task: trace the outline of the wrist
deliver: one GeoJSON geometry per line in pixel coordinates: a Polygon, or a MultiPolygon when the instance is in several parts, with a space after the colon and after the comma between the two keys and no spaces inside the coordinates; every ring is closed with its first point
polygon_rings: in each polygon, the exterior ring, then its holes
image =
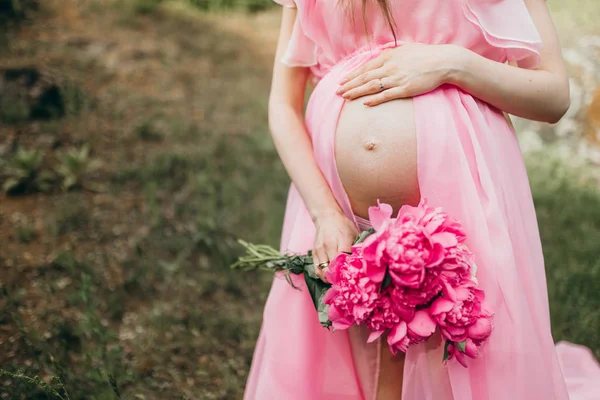
{"type": "Polygon", "coordinates": [[[465,80],[470,67],[469,66],[474,53],[463,47],[456,45],[446,45],[448,48],[447,57],[444,58],[445,66],[445,72],[443,82],[444,83],[450,84],[461,87],[465,80]]]}
{"type": "Polygon", "coordinates": [[[334,217],[339,216],[342,212],[339,207],[322,207],[324,208],[310,209],[309,212],[314,223],[316,224],[320,221],[334,217]]]}

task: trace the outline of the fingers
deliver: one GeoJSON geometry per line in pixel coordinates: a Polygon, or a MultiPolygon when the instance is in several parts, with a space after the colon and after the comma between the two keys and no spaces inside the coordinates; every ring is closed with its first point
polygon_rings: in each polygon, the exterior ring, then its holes
{"type": "Polygon", "coordinates": [[[349,94],[352,90],[363,87],[369,88],[380,92],[380,79],[389,76],[387,69],[382,67],[376,69],[368,71],[359,75],[348,82],[341,86],[337,89],[336,94],[341,95],[345,98],[349,98],[349,94]]]}
{"type": "Polygon", "coordinates": [[[353,100],[360,97],[367,95],[380,93],[388,88],[389,88],[389,78],[386,84],[387,88],[382,89],[381,86],[382,82],[378,79],[375,79],[359,87],[350,90],[343,95],[343,97],[349,100],[353,100]]]}
{"type": "Polygon", "coordinates": [[[324,247],[327,254],[328,261],[332,261],[339,253],[337,241],[332,241],[330,242],[326,242],[324,247]]]}
{"type": "Polygon", "coordinates": [[[350,73],[340,81],[340,85],[343,85],[348,82],[352,80],[358,76],[370,70],[382,67],[384,63],[384,58],[380,55],[376,57],[350,73]]]}
{"type": "Polygon", "coordinates": [[[385,90],[378,94],[370,98],[362,103],[368,106],[374,106],[394,99],[398,99],[402,98],[409,97],[405,89],[401,87],[395,87],[390,89],[385,90]]]}
{"type": "Polygon", "coordinates": [[[348,253],[350,253],[352,248],[353,238],[350,236],[345,236],[341,238],[338,244],[338,248],[337,252],[338,254],[343,252],[348,253]]]}
{"type": "Polygon", "coordinates": [[[314,269],[316,275],[322,280],[326,283],[325,274],[325,269],[319,268],[319,264],[324,262],[328,262],[329,260],[327,253],[323,245],[319,245],[314,248],[312,253],[313,257],[314,269]]]}

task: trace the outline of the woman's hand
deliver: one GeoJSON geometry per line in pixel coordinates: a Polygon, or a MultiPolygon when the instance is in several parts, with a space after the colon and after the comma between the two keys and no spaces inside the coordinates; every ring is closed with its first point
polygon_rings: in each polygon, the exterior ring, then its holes
{"type": "Polygon", "coordinates": [[[312,253],[314,264],[315,274],[326,283],[325,274],[329,268],[322,263],[329,263],[336,256],[342,252],[350,252],[352,244],[358,233],[357,229],[353,222],[340,212],[333,212],[319,217],[315,219],[316,231],[315,240],[312,253]]]}
{"type": "Polygon", "coordinates": [[[371,107],[393,99],[413,97],[428,92],[449,81],[455,65],[459,63],[465,49],[454,45],[432,45],[409,42],[394,48],[384,50],[375,58],[349,74],[342,80],[336,93],[347,99],[352,100],[370,94],[376,94],[363,103],[371,107]]]}

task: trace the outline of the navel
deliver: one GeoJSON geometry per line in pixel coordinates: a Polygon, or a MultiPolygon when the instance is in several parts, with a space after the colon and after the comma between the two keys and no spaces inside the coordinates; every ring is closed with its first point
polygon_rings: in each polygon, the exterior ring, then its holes
{"type": "Polygon", "coordinates": [[[369,151],[374,150],[376,146],[376,142],[373,140],[369,139],[364,142],[364,148],[369,151]]]}

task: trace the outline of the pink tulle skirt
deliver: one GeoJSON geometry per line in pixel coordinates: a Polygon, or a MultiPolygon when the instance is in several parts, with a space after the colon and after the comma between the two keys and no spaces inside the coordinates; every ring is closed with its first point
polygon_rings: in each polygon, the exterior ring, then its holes
{"type": "MultiPolygon", "coordinates": [[[[403,391],[403,400],[529,400],[600,399],[600,369],[587,349],[565,343],[555,346],[551,333],[544,262],[534,206],[527,175],[515,132],[499,110],[451,85],[445,85],[429,93],[414,98],[414,112],[418,149],[418,176],[421,193],[431,206],[441,206],[461,222],[467,233],[467,245],[475,254],[479,282],[495,312],[495,328],[480,357],[469,361],[469,368],[464,368],[456,362],[442,363],[443,351],[442,342],[433,340],[411,347],[406,354],[403,391]]],[[[357,347],[355,342],[361,335],[342,331],[328,331],[320,326],[312,303],[301,278],[293,279],[302,290],[293,289],[281,276],[275,276],[264,310],[264,320],[257,343],[245,393],[245,400],[375,400],[379,357],[377,343],[357,347]]],[[[335,94],[338,82],[348,72],[377,55],[384,46],[355,54],[339,63],[324,76],[313,91],[306,112],[306,125],[312,139],[316,160],[344,212],[358,225],[336,170],[334,155],[334,135],[343,99],[335,94]]],[[[316,229],[297,190],[292,184],[288,197],[281,241],[281,250],[302,253],[311,249],[316,229]]]]}

